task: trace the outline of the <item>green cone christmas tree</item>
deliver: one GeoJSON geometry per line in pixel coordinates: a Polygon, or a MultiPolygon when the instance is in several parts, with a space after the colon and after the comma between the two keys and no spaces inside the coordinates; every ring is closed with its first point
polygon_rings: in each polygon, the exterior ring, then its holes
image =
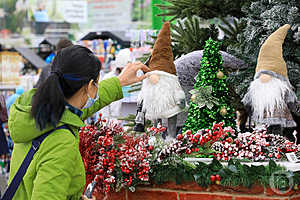
{"type": "Polygon", "coordinates": [[[226,81],[226,77],[224,74],[224,70],[222,64],[223,62],[222,57],[219,51],[220,43],[209,38],[206,43],[203,55],[201,62],[201,68],[197,77],[196,82],[194,86],[194,90],[190,91],[192,95],[187,119],[183,131],[190,130],[194,133],[202,129],[210,128],[214,122],[224,122],[225,127],[228,126],[235,128],[235,113],[233,109],[230,104],[230,100],[227,93],[229,93],[226,81]]]}

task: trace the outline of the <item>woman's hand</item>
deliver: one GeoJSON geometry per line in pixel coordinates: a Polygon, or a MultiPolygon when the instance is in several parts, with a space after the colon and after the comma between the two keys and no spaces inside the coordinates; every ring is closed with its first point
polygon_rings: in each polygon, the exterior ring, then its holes
{"type": "Polygon", "coordinates": [[[148,67],[140,62],[135,62],[137,63],[130,63],[123,69],[121,73],[118,77],[120,81],[121,86],[125,86],[133,84],[141,81],[145,79],[146,77],[146,75],[140,76],[138,78],[137,73],[138,70],[142,70],[146,72],[149,72],[150,70],[148,67]]]}

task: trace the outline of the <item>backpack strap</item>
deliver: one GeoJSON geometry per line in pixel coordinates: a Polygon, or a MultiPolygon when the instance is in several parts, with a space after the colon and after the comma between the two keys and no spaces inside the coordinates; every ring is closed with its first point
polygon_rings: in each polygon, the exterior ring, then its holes
{"type": "Polygon", "coordinates": [[[32,160],[34,155],[38,150],[41,144],[48,135],[57,130],[62,129],[68,129],[75,137],[75,135],[71,128],[67,125],[61,125],[63,126],[56,127],[56,128],[51,130],[36,138],[32,141],[32,145],[29,151],[26,156],[17,172],[7,189],[3,196],[0,200],[11,200],[16,192],[32,160]]]}

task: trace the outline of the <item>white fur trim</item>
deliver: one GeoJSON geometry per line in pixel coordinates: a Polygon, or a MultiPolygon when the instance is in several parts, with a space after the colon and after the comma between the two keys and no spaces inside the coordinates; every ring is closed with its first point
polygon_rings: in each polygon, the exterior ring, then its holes
{"type": "Polygon", "coordinates": [[[160,71],[153,71],[148,74],[156,74],[160,76],[160,81],[156,84],[152,84],[147,77],[143,82],[142,89],[139,95],[138,100],[139,102],[143,101],[143,110],[146,111],[146,118],[151,120],[169,118],[183,111],[178,105],[177,103],[180,102],[180,99],[185,99],[184,93],[178,81],[178,77],[172,74],[166,72],[160,71]]]}
{"type": "Polygon", "coordinates": [[[162,76],[166,76],[170,78],[172,78],[178,80],[178,77],[175,75],[167,72],[156,70],[149,72],[146,74],[153,75],[151,74],[156,74],[162,76]]]}

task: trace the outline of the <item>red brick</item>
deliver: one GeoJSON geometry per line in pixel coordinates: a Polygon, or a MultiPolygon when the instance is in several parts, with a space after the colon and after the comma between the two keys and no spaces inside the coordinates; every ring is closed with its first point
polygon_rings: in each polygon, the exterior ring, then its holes
{"type": "MultiPolygon", "coordinates": [[[[126,200],[126,194],[124,189],[123,189],[119,192],[111,192],[108,196],[107,200],[126,200]]],[[[96,200],[102,200],[104,197],[104,195],[100,193],[99,192],[96,196],[96,200]]]]}
{"type": "Polygon", "coordinates": [[[276,197],[272,198],[268,197],[264,198],[265,197],[235,197],[235,200],[288,200],[288,198],[277,197],[276,199],[276,197]]]}
{"type": "Polygon", "coordinates": [[[211,192],[221,192],[225,190],[225,188],[223,186],[215,184],[213,184],[209,186],[208,191],[211,192]]]}
{"type": "Polygon", "coordinates": [[[299,194],[300,194],[300,190],[298,189],[297,189],[294,194],[294,195],[299,194]]]}
{"type": "Polygon", "coordinates": [[[210,185],[208,189],[209,192],[226,192],[232,194],[238,193],[249,194],[260,194],[264,193],[264,187],[260,185],[252,185],[254,186],[250,187],[251,188],[238,186],[234,187],[228,186],[224,186],[213,184],[215,185],[210,185]]]}
{"type": "Polygon", "coordinates": [[[183,193],[179,194],[179,199],[182,200],[232,200],[232,196],[228,196],[215,194],[194,194],[186,193],[183,193]]]}
{"type": "MultiPolygon", "coordinates": [[[[260,194],[264,193],[264,187],[260,185],[254,185],[249,188],[247,187],[232,187],[230,188],[233,192],[234,193],[252,194],[260,194]]],[[[227,189],[226,191],[228,191],[227,189]]]]}
{"type": "Polygon", "coordinates": [[[300,200],[300,195],[296,195],[298,196],[294,196],[290,197],[290,200],[300,200]]]}
{"type": "Polygon", "coordinates": [[[177,200],[177,193],[175,192],[156,191],[149,191],[138,189],[134,192],[132,192],[128,191],[128,200],[157,200],[161,199],[166,200],[177,200]]]}
{"type": "MultiPolygon", "coordinates": [[[[169,182],[161,185],[153,185],[153,188],[157,188],[168,189],[175,190],[192,191],[207,191],[207,188],[200,187],[196,182],[186,182],[179,184],[174,183],[176,182],[169,182]]],[[[147,187],[149,186],[144,186],[147,187]]]]}
{"type": "Polygon", "coordinates": [[[269,188],[266,188],[265,194],[268,196],[292,196],[295,192],[292,188],[289,192],[285,193],[279,193],[281,192],[275,193],[271,188],[267,187],[269,188]]]}

